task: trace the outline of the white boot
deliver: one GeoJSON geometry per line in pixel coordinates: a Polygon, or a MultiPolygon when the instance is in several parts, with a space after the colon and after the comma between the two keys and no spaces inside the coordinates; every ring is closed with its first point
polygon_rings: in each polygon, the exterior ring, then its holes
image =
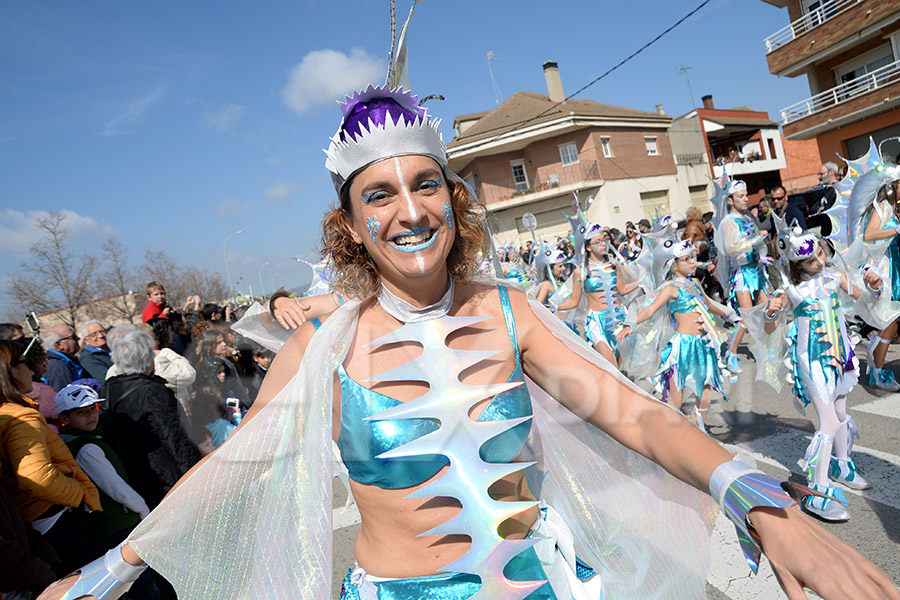
{"type": "Polygon", "coordinates": [[[809,512],[818,516],[824,520],[835,522],[846,521],[850,519],[850,514],[846,507],[847,501],[842,489],[838,487],[831,487],[810,483],[809,487],[828,496],[827,498],[815,496],[807,496],[803,501],[803,508],[809,512]]]}
{"type": "Polygon", "coordinates": [[[708,409],[699,409],[695,404],[694,409],[694,413],[697,425],[700,430],[707,434],[708,434],[705,424],[704,420],[704,416],[708,409]]]}

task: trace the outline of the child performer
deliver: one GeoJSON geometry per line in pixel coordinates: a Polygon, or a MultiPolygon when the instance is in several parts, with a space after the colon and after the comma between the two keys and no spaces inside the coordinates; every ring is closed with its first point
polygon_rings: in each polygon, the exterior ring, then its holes
{"type": "Polygon", "coordinates": [[[613,260],[609,253],[611,249],[602,226],[596,223],[587,223],[584,235],[586,253],[583,267],[576,269],[573,276],[575,284],[572,296],[560,309],[579,305],[583,293],[587,301],[587,313],[584,319],[584,327],[585,336],[597,352],[613,364],[618,366],[619,352],[619,342],[625,334],[624,329],[629,325],[622,297],[636,289],[638,285],[637,281],[626,283],[626,277],[620,260],[613,260]]]}
{"type": "Polygon", "coordinates": [[[666,240],[655,249],[653,263],[657,280],[662,282],[653,301],[638,313],[636,322],[640,324],[650,319],[665,305],[675,324],[675,332],[662,351],[660,364],[656,374],[657,389],[662,395],[662,400],[679,409],[682,405],[684,388],[692,388],[700,403],[695,404],[691,419],[701,430],[705,431],[704,415],[709,409],[712,389],[726,397],[722,388],[723,374],[727,372],[719,357],[728,335],[714,320],[713,314],[732,321],[736,312],[710,300],[692,275],[697,267],[693,246],[689,240],[676,241],[666,240]]]}
{"type": "MultiPolygon", "coordinates": [[[[807,511],[829,521],[845,521],[850,517],[842,489],[829,484],[828,477],[854,489],[865,489],[872,486],[861,474],[850,457],[854,437],[858,437],[856,426],[846,409],[847,395],[857,382],[858,365],[848,333],[838,294],[840,289],[857,299],[863,291],[848,279],[846,274],[829,264],[828,251],[817,236],[804,230],[795,224],[790,230],[781,234],[777,242],[781,268],[787,270],[789,282],[785,294],[778,294],[769,300],[764,313],[767,335],[776,331],[778,315],[786,306],[792,307],[793,321],[787,335],[788,351],[793,379],[793,391],[802,409],[812,403],[819,419],[819,428],[808,447],[802,463],[811,487],[827,496],[806,498],[802,505],[807,511]]],[[[876,273],[865,270],[862,279],[869,294],[880,295],[882,280],[876,273]]]]}

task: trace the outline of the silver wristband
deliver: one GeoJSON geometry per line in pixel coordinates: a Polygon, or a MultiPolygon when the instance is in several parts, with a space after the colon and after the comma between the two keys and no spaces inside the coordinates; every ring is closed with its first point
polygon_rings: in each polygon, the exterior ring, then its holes
{"type": "Polygon", "coordinates": [[[91,595],[100,600],[114,600],[120,598],[131,586],[146,569],[148,565],[135,566],[125,561],[121,553],[122,543],[109,551],[104,555],[80,569],[79,576],[73,587],[68,590],[61,600],[74,600],[83,596],[91,595]]]}
{"type": "Polygon", "coordinates": [[[747,562],[754,574],[757,572],[762,551],[760,540],[748,518],[750,511],[758,507],[788,508],[810,493],[808,488],[772,477],[740,461],[732,460],[722,464],[712,474],[709,484],[710,493],[725,514],[735,525],[741,548],[747,562]]]}

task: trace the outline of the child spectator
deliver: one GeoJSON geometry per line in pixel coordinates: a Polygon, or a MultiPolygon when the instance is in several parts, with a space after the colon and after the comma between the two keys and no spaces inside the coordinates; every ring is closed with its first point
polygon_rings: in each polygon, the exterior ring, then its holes
{"type": "Polygon", "coordinates": [[[147,293],[148,303],[142,312],[142,319],[145,324],[151,319],[156,318],[168,318],[171,311],[170,307],[166,304],[166,292],[164,286],[154,281],[147,284],[147,293]]]}
{"type": "Polygon", "coordinates": [[[88,526],[95,552],[101,553],[121,542],[139,521],[149,513],[149,508],[143,498],[131,487],[124,466],[116,453],[103,437],[102,429],[98,427],[100,413],[98,405],[99,397],[95,390],[88,386],[72,384],[58,392],[55,399],[56,409],[61,423],[60,436],[69,448],[79,465],[99,489],[102,511],[95,511],[88,516],[88,526]]]}
{"type": "Polygon", "coordinates": [[[252,353],[252,362],[247,370],[249,374],[244,380],[251,402],[255,399],[259,392],[259,389],[265,377],[274,355],[271,351],[254,343],[251,348],[246,349],[252,353]]]}

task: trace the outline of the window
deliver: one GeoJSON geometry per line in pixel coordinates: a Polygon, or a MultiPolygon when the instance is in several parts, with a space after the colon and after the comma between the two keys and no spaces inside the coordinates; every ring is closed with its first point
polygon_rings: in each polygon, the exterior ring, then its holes
{"type": "Polygon", "coordinates": [[[656,137],[645,137],[644,140],[647,153],[648,156],[658,156],[659,154],[656,137]]]}
{"type": "Polygon", "coordinates": [[[530,188],[523,159],[515,161],[511,161],[511,167],[514,185],[517,192],[523,192],[530,188]]]}
{"type": "Polygon", "coordinates": [[[613,156],[612,149],[611,151],[610,137],[601,137],[601,141],[603,156],[607,158],[612,158],[613,156]]]}
{"type": "Polygon", "coordinates": [[[803,4],[805,9],[808,20],[808,27],[814,27],[831,18],[838,12],[835,0],[804,0],[803,4]]]}
{"type": "Polygon", "coordinates": [[[560,145],[559,148],[562,164],[564,166],[579,163],[579,157],[576,143],[572,142],[564,145],[560,145]]]}
{"type": "MultiPolygon", "coordinates": [[[[846,84],[864,77],[870,73],[893,62],[893,54],[889,43],[877,48],[839,66],[834,69],[835,74],[836,84],[846,84]]],[[[867,85],[865,81],[857,82],[862,86],[867,85]]],[[[878,84],[885,83],[879,80],[878,84]]],[[[890,77],[890,75],[885,75],[882,77],[890,77]]]]}

